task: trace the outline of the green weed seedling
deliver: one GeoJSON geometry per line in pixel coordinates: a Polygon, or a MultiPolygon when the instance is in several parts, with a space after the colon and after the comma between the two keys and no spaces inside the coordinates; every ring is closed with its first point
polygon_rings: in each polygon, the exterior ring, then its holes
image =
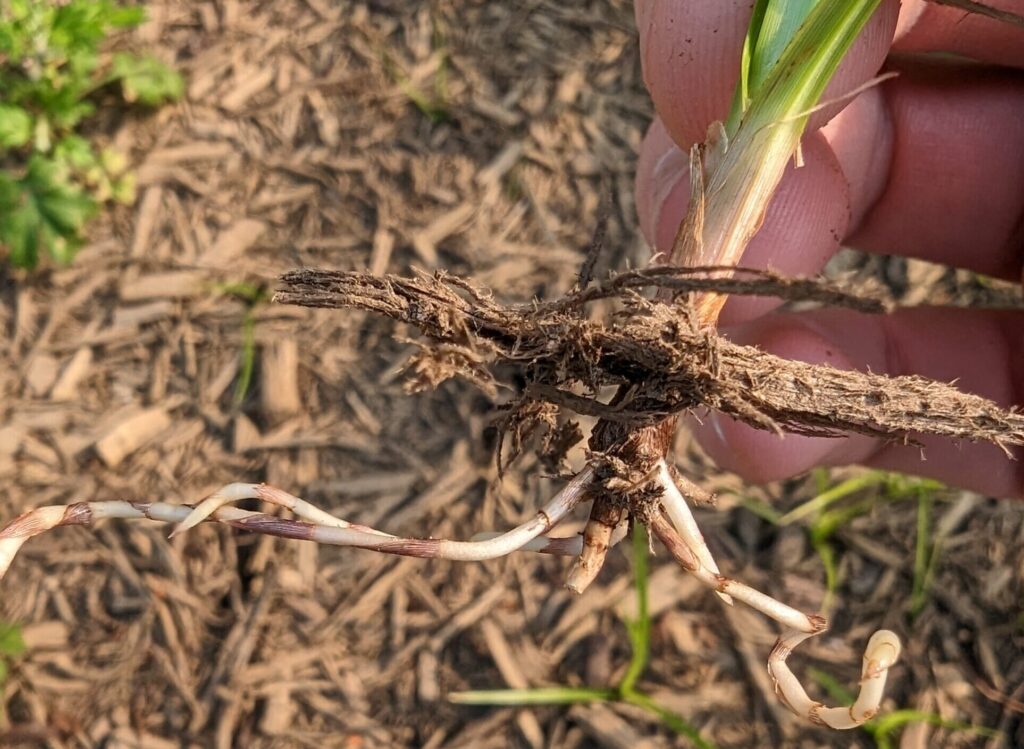
{"type": "Polygon", "coordinates": [[[24,653],[26,649],[20,626],[0,621],[0,688],[5,683],[10,660],[24,653]]]}
{"type": "Polygon", "coordinates": [[[447,42],[443,27],[435,17],[432,21],[431,49],[433,57],[437,58],[436,68],[432,76],[432,86],[430,91],[419,87],[397,61],[383,47],[380,54],[387,70],[403,95],[434,125],[450,120],[449,105],[448,78],[449,58],[447,50],[447,42]]]}
{"type": "Polygon", "coordinates": [[[678,735],[687,738],[697,749],[715,749],[714,745],[702,737],[698,729],[684,718],[662,706],[636,686],[649,663],[651,622],[648,604],[648,536],[645,526],[636,523],[633,528],[632,542],[637,603],[637,618],[626,623],[632,654],[626,673],[616,687],[604,688],[559,686],[531,689],[505,689],[456,692],[449,695],[449,700],[457,704],[499,706],[566,705],[600,702],[622,702],[637,706],[655,715],[668,728],[678,735]]]}
{"type": "Polygon", "coordinates": [[[799,524],[806,529],[810,543],[822,562],[826,579],[826,595],[821,610],[830,610],[840,582],[838,558],[832,541],[835,534],[854,519],[868,513],[879,504],[913,500],[918,503],[918,517],[913,590],[910,608],[912,617],[916,617],[927,601],[927,591],[937,562],[940,539],[932,539],[929,534],[930,514],[936,493],[944,488],[941,482],[880,471],[868,471],[831,486],[827,469],[817,469],[814,473],[817,489],[816,496],[786,513],[781,513],[765,503],[749,499],[742,501],[747,509],[776,526],[799,524]]]}
{"type": "Polygon", "coordinates": [[[70,262],[83,240],[84,227],[100,206],[111,201],[129,204],[135,199],[135,186],[124,156],[110,149],[98,150],[78,132],[85,120],[94,113],[101,94],[118,91],[123,102],[154,106],[181,96],[185,87],[181,76],[154,57],[102,51],[107,39],[115,31],[139,26],[145,18],[142,7],[121,5],[113,0],[8,0],[0,4],[0,247],[15,267],[35,268],[42,252],[58,262],[70,262]]]}
{"type": "Polygon", "coordinates": [[[246,310],[242,324],[242,346],[240,358],[239,377],[236,383],[233,399],[236,406],[241,405],[247,396],[250,388],[255,367],[256,348],[255,341],[255,324],[256,312],[259,307],[270,300],[270,296],[261,285],[242,281],[219,284],[213,288],[216,293],[234,297],[246,304],[246,310]]]}
{"type": "MultiPolygon", "coordinates": [[[[24,653],[26,649],[20,626],[0,620],[0,694],[2,694],[8,671],[10,661],[24,653]]],[[[7,720],[4,705],[0,701],[0,729],[6,728],[7,720]]]]}

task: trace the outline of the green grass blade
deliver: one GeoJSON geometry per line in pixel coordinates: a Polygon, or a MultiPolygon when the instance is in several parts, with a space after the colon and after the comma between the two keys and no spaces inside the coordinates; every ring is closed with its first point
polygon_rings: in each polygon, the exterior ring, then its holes
{"type": "Polygon", "coordinates": [[[756,40],[753,46],[754,51],[748,76],[748,88],[755,91],[762,85],[809,14],[820,0],[771,0],[766,3],[758,28],[756,40]]]}
{"type": "Polygon", "coordinates": [[[240,355],[240,371],[233,398],[236,406],[241,405],[247,396],[252,382],[255,365],[256,354],[255,331],[255,319],[251,309],[245,313],[242,328],[242,347],[240,355]]]}
{"type": "Polygon", "coordinates": [[[23,637],[21,625],[0,621],[0,657],[11,657],[23,654],[28,649],[23,637]]]}
{"type": "Polygon", "coordinates": [[[475,690],[451,693],[448,697],[449,701],[456,704],[490,706],[562,705],[614,700],[618,696],[616,690],[584,687],[547,687],[549,688],[520,689],[475,690]]]}
{"type": "Polygon", "coordinates": [[[922,492],[918,496],[914,567],[910,609],[911,619],[917,618],[927,601],[927,582],[931,545],[929,541],[930,518],[932,509],[932,499],[930,493],[922,492]]]}
{"type": "Polygon", "coordinates": [[[632,691],[639,677],[647,667],[650,653],[650,622],[648,602],[648,535],[645,525],[636,522],[633,527],[632,542],[635,583],[637,599],[637,619],[627,623],[632,650],[632,657],[627,670],[619,686],[619,690],[624,694],[632,691]]]}
{"type": "Polygon", "coordinates": [[[946,488],[941,482],[931,479],[897,473],[886,473],[885,492],[889,499],[904,499],[910,497],[916,497],[921,492],[938,492],[946,488]]]}
{"type": "Polygon", "coordinates": [[[727,123],[726,136],[715,150],[714,166],[705,177],[704,193],[708,199],[698,227],[695,213],[691,213],[681,227],[671,254],[673,263],[736,265],[751,238],[761,225],[768,204],[798,146],[812,109],[817,105],[825,88],[848,49],[876,9],[880,0],[848,0],[844,2],[818,3],[799,27],[761,85],[750,93],[750,103],[738,121],[727,123]]]}
{"type": "Polygon", "coordinates": [[[729,132],[733,131],[749,105],[751,89],[750,80],[751,68],[753,64],[754,50],[766,9],[772,0],[756,0],[751,19],[745,39],[742,53],[740,74],[727,120],[729,132]]]}
{"type": "Polygon", "coordinates": [[[790,524],[824,510],[836,502],[852,494],[885,482],[885,474],[875,471],[848,479],[819,494],[810,500],[800,505],[780,518],[779,524],[784,525],[790,524]]]}
{"type": "Polygon", "coordinates": [[[839,578],[839,572],[835,549],[827,539],[812,538],[812,545],[822,562],[826,578],[826,594],[821,605],[821,611],[828,611],[832,605],[838,588],[839,578]]]}
{"type": "Polygon", "coordinates": [[[995,738],[1001,735],[999,731],[986,727],[959,721],[947,720],[936,714],[915,710],[899,710],[875,719],[864,727],[873,735],[880,749],[885,749],[892,746],[891,735],[910,724],[917,723],[926,723],[932,726],[952,731],[961,731],[987,738],[995,738]]]}

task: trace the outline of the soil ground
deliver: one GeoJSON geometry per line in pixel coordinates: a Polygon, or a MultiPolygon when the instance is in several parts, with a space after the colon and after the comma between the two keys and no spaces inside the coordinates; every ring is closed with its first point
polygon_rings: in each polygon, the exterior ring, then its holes
{"type": "MultiPolygon", "coordinates": [[[[635,155],[652,111],[641,82],[630,2],[520,3],[290,0],[183,2],[150,2],[151,22],[122,43],[153,49],[183,70],[189,82],[186,100],[151,115],[112,113],[96,134],[130,152],[140,181],[139,201],[94,223],[90,242],[70,268],[3,280],[0,301],[0,516],[6,519],[38,505],[116,498],[194,502],[226,482],[266,480],[354,521],[412,534],[457,537],[518,524],[559,486],[528,453],[498,482],[493,460],[495,403],[468,385],[449,381],[433,392],[407,395],[398,368],[412,349],[393,324],[363,314],[284,307],[268,301],[278,274],[300,266],[397,272],[441,268],[471,276],[511,301],[557,295],[572,285],[603,199],[611,204],[609,235],[598,271],[647,263],[631,200],[635,155]]],[[[567,560],[523,555],[483,564],[429,562],[250,536],[207,525],[170,541],[159,523],[124,522],[57,531],[27,544],[0,590],[0,620],[22,623],[30,650],[14,662],[0,693],[0,745],[65,747],[661,747],[690,745],[649,714],[618,705],[509,709],[460,707],[447,702],[449,692],[470,688],[615,683],[629,659],[625,624],[634,595],[627,554],[615,549],[600,579],[578,600],[563,588],[567,560]]],[[[880,625],[900,633],[906,653],[892,674],[886,709],[910,708],[1003,732],[1000,739],[915,722],[903,733],[901,747],[1020,746],[1024,688],[1020,506],[945,489],[896,495],[876,486],[851,497],[865,511],[837,529],[831,541],[839,571],[829,633],[806,644],[793,662],[802,674],[812,666],[853,687],[864,641],[880,625]]],[[[747,609],[723,607],[657,550],[652,562],[653,654],[640,686],[720,747],[876,746],[868,732],[830,733],[790,717],[771,693],[764,666],[776,630],[747,609]]],[[[674,454],[679,467],[720,494],[719,506],[696,513],[724,571],[809,612],[828,602],[824,568],[804,521],[780,528],[750,509],[766,504],[785,512],[857,471],[754,488],[714,469],[682,433],[674,454]]],[[[855,261],[868,271],[892,265],[855,261]]]]}

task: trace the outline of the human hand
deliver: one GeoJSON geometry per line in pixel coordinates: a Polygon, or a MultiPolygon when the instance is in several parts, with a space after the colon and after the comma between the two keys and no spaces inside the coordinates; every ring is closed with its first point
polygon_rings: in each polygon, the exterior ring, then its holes
{"type": "MultiPolygon", "coordinates": [[[[740,265],[771,268],[787,275],[816,275],[841,244],[869,251],[913,256],[1020,282],[1024,253],[1024,29],[920,0],[884,0],[840,67],[822,100],[833,100],[865,83],[884,68],[900,75],[812,116],[803,144],[804,167],[789,169],[740,265]],[[921,59],[931,52],[955,53],[986,64],[943,58],[921,59]]],[[[770,311],[778,302],[754,298],[730,299],[720,318],[722,332],[737,342],[754,345],[786,358],[895,375],[916,374],[951,382],[1007,406],[1024,406],[1024,313],[926,308],[900,311],[891,316],[870,316],[837,309],[789,315],[770,311]]],[[[726,117],[739,68],[740,53],[751,10],[749,0],[636,0],[645,81],[659,114],[642,145],[637,178],[637,206],[643,231],[656,251],[667,251],[688,204],[687,148],[704,139],[709,123],[726,117]]],[[[996,496],[1024,496],[1024,460],[1010,461],[999,447],[923,436],[924,450],[858,435],[834,439],[771,435],[713,413],[696,431],[703,446],[720,465],[758,483],[787,477],[820,465],[860,464],[923,475],[996,496]]],[[[1023,0],[985,0],[987,4],[1024,15],[1023,0]]]]}

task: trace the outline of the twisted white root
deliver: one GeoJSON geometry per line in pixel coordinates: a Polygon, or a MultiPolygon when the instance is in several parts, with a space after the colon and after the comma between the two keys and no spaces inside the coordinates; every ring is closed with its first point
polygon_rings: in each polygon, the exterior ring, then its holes
{"type": "Polygon", "coordinates": [[[859,694],[854,704],[848,707],[828,707],[811,699],[785,661],[793,649],[802,642],[817,633],[792,631],[779,638],[769,657],[768,670],[773,680],[776,692],[787,706],[798,715],[806,716],[810,721],[838,729],[849,729],[859,726],[877,714],[883,696],[889,668],[897,661],[901,651],[901,644],[896,634],[888,630],[878,630],[870,638],[864,652],[859,694]]]}
{"type": "MultiPolygon", "coordinates": [[[[551,529],[582,501],[593,478],[593,470],[588,466],[578,474],[530,520],[507,532],[478,541],[455,541],[444,539],[398,537],[335,517],[301,499],[275,488],[257,484],[231,484],[216,492],[194,508],[178,505],[124,501],[86,502],[38,508],[22,515],[0,530],[0,580],[6,574],[16,553],[29,538],[57,527],[69,525],[89,525],[98,520],[110,518],[141,518],[180,523],[174,534],[209,519],[253,532],[338,546],[349,546],[407,556],[469,561],[493,559],[520,549],[551,529]],[[259,499],[290,509],[303,520],[296,520],[240,510],[229,506],[233,502],[248,498],[259,499]]],[[[555,554],[564,552],[564,542],[553,539],[549,542],[555,554]]]]}
{"type": "Polygon", "coordinates": [[[892,631],[880,630],[871,637],[865,651],[859,695],[852,707],[828,707],[811,699],[787,664],[787,659],[794,648],[805,640],[826,630],[828,621],[822,616],[803,613],[742,583],[712,572],[701,563],[665,515],[657,514],[650,520],[650,527],[684,569],[690,572],[701,582],[714,591],[731,596],[783,625],[786,629],[773,648],[769,657],[768,668],[777,696],[796,714],[814,723],[837,729],[849,729],[859,726],[877,714],[883,696],[888,670],[897,661],[900,651],[900,641],[892,631]]]}

